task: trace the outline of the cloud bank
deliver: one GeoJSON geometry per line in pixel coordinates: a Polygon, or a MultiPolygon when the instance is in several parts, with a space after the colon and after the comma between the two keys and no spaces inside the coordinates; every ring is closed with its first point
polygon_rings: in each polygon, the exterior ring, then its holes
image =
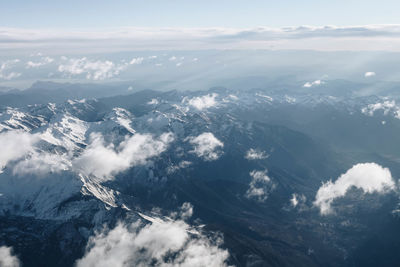
{"type": "Polygon", "coordinates": [[[375,163],[361,163],[355,165],[345,173],[340,176],[335,182],[329,181],[323,184],[318,191],[314,203],[320,210],[321,215],[325,215],[333,213],[333,209],[331,207],[332,202],[336,199],[345,196],[349,189],[354,187],[362,190],[364,194],[369,193],[385,193],[395,188],[395,184],[392,178],[390,170],[375,163]]]}
{"type": "Polygon", "coordinates": [[[136,50],[198,49],[288,49],[341,50],[382,50],[399,51],[400,37],[400,25],[366,25],[362,26],[308,26],[273,28],[269,27],[243,28],[226,28],[222,27],[206,28],[150,28],[128,27],[103,30],[89,30],[85,31],[42,29],[29,29],[0,27],[0,50],[23,50],[30,49],[34,51],[38,46],[44,49],[62,52],[74,52],[78,50],[90,52],[136,50]]]}

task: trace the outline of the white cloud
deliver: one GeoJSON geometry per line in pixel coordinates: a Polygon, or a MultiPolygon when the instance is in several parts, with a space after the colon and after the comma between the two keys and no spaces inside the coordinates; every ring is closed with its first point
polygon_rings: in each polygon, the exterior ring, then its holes
{"type": "Polygon", "coordinates": [[[146,103],[149,105],[155,105],[159,104],[159,101],[156,99],[154,98],[152,99],[148,102],[146,103]]]}
{"type": "Polygon", "coordinates": [[[55,173],[70,169],[71,165],[70,159],[56,153],[52,154],[53,153],[41,152],[33,152],[32,154],[20,161],[16,163],[13,169],[13,174],[22,176],[28,174],[33,174],[39,176],[44,176],[50,173],[55,173]]]}
{"type": "Polygon", "coordinates": [[[370,116],[373,116],[376,111],[382,110],[384,115],[389,115],[387,114],[392,113],[395,118],[400,119],[400,107],[397,106],[395,101],[385,100],[386,101],[376,103],[374,104],[369,104],[368,106],[361,109],[361,112],[370,116]]]}
{"type": "Polygon", "coordinates": [[[286,95],[284,97],[286,102],[292,104],[296,102],[296,98],[286,95]]]}
{"type": "Polygon", "coordinates": [[[319,86],[325,83],[324,81],[320,80],[316,80],[312,82],[307,82],[302,86],[306,88],[310,88],[314,86],[319,86]]]}
{"type": "Polygon", "coordinates": [[[299,205],[304,205],[304,204],[306,201],[306,196],[302,194],[301,195],[296,193],[294,193],[293,195],[292,193],[292,198],[290,200],[291,206],[295,208],[296,207],[299,205]]]}
{"type": "Polygon", "coordinates": [[[345,173],[340,176],[335,182],[329,181],[323,184],[318,191],[314,203],[320,210],[321,215],[326,215],[332,213],[333,211],[331,207],[332,202],[337,198],[345,196],[348,190],[353,187],[360,189],[365,193],[384,193],[395,188],[395,184],[393,180],[389,169],[381,166],[375,163],[361,163],[355,165],[345,173]]]}
{"type": "Polygon", "coordinates": [[[130,62],[129,64],[134,65],[136,64],[137,65],[143,64],[141,63],[145,60],[144,59],[143,57],[139,57],[137,58],[133,58],[130,62]]]}
{"type": "Polygon", "coordinates": [[[5,61],[0,64],[0,79],[9,80],[20,77],[21,75],[21,73],[16,72],[12,71],[8,71],[11,69],[18,63],[21,61],[19,59],[15,59],[13,60],[9,60],[5,61]]]}
{"type": "Polygon", "coordinates": [[[196,109],[201,110],[216,106],[219,103],[216,101],[216,97],[219,95],[215,93],[211,93],[213,94],[208,94],[203,96],[195,97],[192,98],[187,100],[188,99],[184,99],[184,101],[188,100],[188,104],[196,108],[196,109]]]}
{"type": "Polygon", "coordinates": [[[250,148],[246,153],[245,158],[249,160],[257,160],[264,159],[268,158],[268,153],[267,155],[265,151],[259,151],[261,150],[250,148]]]}
{"type": "Polygon", "coordinates": [[[267,170],[262,171],[258,171],[254,170],[249,173],[252,178],[252,179],[249,185],[249,188],[246,193],[246,197],[249,198],[255,198],[258,202],[263,202],[267,199],[268,195],[274,188],[275,187],[271,180],[268,176],[267,174],[267,170]]]}
{"type": "Polygon", "coordinates": [[[73,163],[74,168],[86,175],[93,175],[98,178],[104,180],[112,179],[113,175],[114,175],[131,167],[145,163],[151,158],[159,155],[167,149],[169,143],[173,141],[173,135],[170,133],[165,133],[156,139],[152,136],[148,134],[135,134],[122,142],[115,148],[113,144],[105,145],[104,139],[100,133],[92,133],[90,137],[91,138],[91,142],[85,150],[73,163]]]}
{"type": "Polygon", "coordinates": [[[177,57],[173,56],[169,58],[169,61],[173,61],[177,60],[177,57]]]}
{"type": "Polygon", "coordinates": [[[20,266],[20,262],[18,258],[12,254],[12,248],[4,246],[1,246],[0,249],[0,266],[3,267],[18,267],[20,266]]]}
{"type": "Polygon", "coordinates": [[[58,71],[66,74],[73,75],[79,75],[86,74],[86,79],[91,80],[102,80],[113,77],[117,75],[126,68],[127,64],[116,64],[109,60],[101,61],[102,60],[92,61],[85,57],[81,58],[74,58],[68,59],[66,63],[60,64],[58,67],[58,71]]]}
{"type": "Polygon", "coordinates": [[[20,131],[7,131],[9,132],[0,133],[0,145],[1,149],[0,158],[0,173],[4,167],[10,162],[21,158],[31,152],[33,152],[33,146],[39,139],[38,135],[34,135],[20,131]]]}
{"type": "Polygon", "coordinates": [[[218,237],[213,240],[194,227],[187,224],[183,219],[190,217],[192,208],[190,204],[184,204],[183,210],[180,218],[172,219],[173,218],[159,219],[142,215],[152,223],[140,228],[140,222],[127,225],[119,224],[113,229],[99,233],[89,240],[86,253],[83,258],[77,261],[77,267],[104,267],[113,266],[124,267],[135,266],[142,267],[149,266],[172,267],[198,267],[202,266],[219,267],[227,266],[226,261],[229,256],[228,252],[220,248],[223,239],[218,237]]]}
{"type": "Polygon", "coordinates": [[[53,62],[54,60],[53,58],[49,57],[44,57],[39,61],[38,62],[28,61],[26,64],[26,68],[35,68],[43,66],[53,62]]]}
{"type": "Polygon", "coordinates": [[[376,73],[374,72],[366,72],[364,75],[366,78],[376,76],[376,73]]]}
{"type": "Polygon", "coordinates": [[[196,137],[190,137],[187,139],[194,147],[194,149],[189,152],[193,153],[207,161],[217,160],[220,156],[222,152],[218,150],[224,146],[224,145],[221,141],[216,138],[213,134],[209,132],[205,132],[196,137]]]}

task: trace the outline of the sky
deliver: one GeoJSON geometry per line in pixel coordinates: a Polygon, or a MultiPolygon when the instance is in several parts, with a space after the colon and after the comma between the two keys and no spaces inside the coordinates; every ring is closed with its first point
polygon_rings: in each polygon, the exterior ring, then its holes
{"type": "Polygon", "coordinates": [[[275,27],[310,25],[316,26],[331,25],[343,26],[373,24],[399,24],[400,1],[394,0],[382,0],[378,1],[368,0],[266,0],[142,0],[71,0],[67,1],[53,0],[0,0],[0,26],[5,27],[28,28],[57,28],[82,29],[126,27],[252,27],[262,26],[275,27]]]}
{"type": "MultiPolygon", "coordinates": [[[[210,66],[225,68],[233,65],[231,61],[235,61],[237,65],[256,65],[254,57],[249,63],[245,55],[241,58],[206,59],[196,53],[200,51],[215,51],[220,54],[226,51],[284,51],[353,52],[358,61],[346,64],[362,66],[368,59],[381,60],[381,52],[400,53],[400,1],[390,0],[370,1],[362,0],[235,0],[84,0],[0,0],[0,86],[20,87],[39,79],[79,79],[100,81],[112,79],[128,79],[142,71],[144,77],[150,73],[160,73],[163,68],[166,74],[177,73],[182,76],[184,71],[192,67],[195,74],[200,67],[206,73],[210,66]]],[[[279,61],[303,64],[319,60],[312,57],[305,59],[298,53],[279,61]]],[[[376,71],[362,68],[358,74],[376,71]]],[[[321,73],[314,80],[320,79],[321,73]]]]}

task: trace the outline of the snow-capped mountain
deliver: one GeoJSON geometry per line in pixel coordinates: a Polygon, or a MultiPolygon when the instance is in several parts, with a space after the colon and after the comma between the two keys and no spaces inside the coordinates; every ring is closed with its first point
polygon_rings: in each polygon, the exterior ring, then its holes
{"type": "MultiPolygon", "coordinates": [[[[212,259],[219,257],[220,262],[242,266],[259,263],[268,266],[269,253],[275,254],[280,249],[291,255],[292,262],[288,262],[282,257],[275,258],[278,265],[316,266],[323,262],[345,262],[349,257],[356,261],[356,249],[366,240],[354,235],[342,242],[339,237],[345,228],[360,225],[367,231],[378,228],[362,219],[368,213],[385,215],[389,223],[396,223],[395,176],[400,170],[396,164],[400,155],[393,141],[398,139],[396,130],[400,125],[396,99],[382,96],[334,96],[327,94],[309,94],[257,89],[242,91],[216,88],[200,92],[165,92],[145,91],[128,95],[97,99],[70,100],[63,102],[2,108],[0,114],[0,145],[4,151],[0,157],[0,195],[1,233],[7,237],[6,244],[13,246],[27,264],[49,266],[57,265],[69,266],[79,259],[78,264],[89,261],[94,252],[91,248],[103,249],[98,242],[109,242],[118,231],[135,238],[148,227],[183,230],[184,244],[192,244],[193,240],[214,249],[212,259]],[[383,167],[389,167],[392,174],[382,181],[382,187],[358,187],[361,192],[349,192],[340,202],[340,196],[332,195],[327,201],[320,192],[343,185],[329,182],[330,179],[355,172],[363,166],[356,163],[372,161],[380,163],[366,166],[379,173],[386,173],[383,167]],[[37,246],[37,254],[48,252],[50,243],[56,245],[53,261],[45,262],[25,252],[37,246]],[[208,239],[209,232],[223,233],[224,238],[208,239]],[[19,218],[17,228],[10,228],[14,218],[19,218]],[[105,224],[110,228],[109,232],[99,233],[105,224]],[[336,218],[324,216],[330,212],[337,212],[336,218]],[[371,131],[380,139],[371,139],[371,131]],[[34,231],[41,231],[43,235],[35,236],[34,231]],[[263,253],[254,251],[254,247],[260,248],[263,253]],[[60,258],[69,258],[63,264],[60,258]],[[133,226],[139,220],[140,226],[133,226]],[[351,214],[352,220],[345,219],[351,214]]],[[[180,247],[179,251],[187,251],[190,247],[180,247]]],[[[128,245],[135,252],[136,244],[128,245]]]]}

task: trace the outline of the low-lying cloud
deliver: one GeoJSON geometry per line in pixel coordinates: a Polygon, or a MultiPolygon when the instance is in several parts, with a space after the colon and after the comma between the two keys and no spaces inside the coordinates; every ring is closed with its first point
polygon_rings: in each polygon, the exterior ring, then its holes
{"type": "Polygon", "coordinates": [[[203,96],[195,97],[192,98],[187,100],[188,104],[193,107],[199,110],[202,110],[216,106],[219,103],[216,101],[216,97],[219,95],[215,93],[211,93],[213,94],[208,94],[203,96]]]}
{"type": "Polygon", "coordinates": [[[102,80],[113,77],[119,74],[123,70],[127,67],[127,64],[117,64],[111,61],[107,60],[101,61],[103,60],[90,60],[85,57],[81,58],[77,58],[65,59],[66,62],[64,62],[58,66],[58,71],[67,75],[73,76],[80,75],[85,75],[86,79],[91,80],[102,80]]]}
{"type": "Polygon", "coordinates": [[[83,258],[77,261],[77,267],[103,267],[114,266],[127,267],[131,266],[190,267],[210,266],[211,267],[222,267],[227,266],[226,262],[229,256],[228,252],[220,247],[222,240],[220,237],[210,238],[205,235],[199,230],[185,222],[184,219],[191,216],[192,208],[190,204],[185,204],[177,218],[152,218],[144,216],[152,222],[142,228],[139,222],[125,225],[121,223],[111,230],[102,232],[90,238],[87,248],[87,251],[83,258]]]}
{"type": "Polygon", "coordinates": [[[263,151],[256,149],[250,148],[246,153],[245,158],[248,160],[259,160],[268,158],[268,154],[264,151],[263,151]]]}
{"type": "Polygon", "coordinates": [[[308,88],[310,88],[315,86],[319,86],[325,83],[324,81],[320,80],[316,80],[312,82],[306,82],[303,86],[303,87],[308,88]]]}
{"type": "Polygon", "coordinates": [[[13,254],[12,249],[11,247],[1,246],[0,249],[0,266],[3,267],[18,267],[20,266],[20,262],[18,258],[14,255],[13,254]]]}
{"type": "Polygon", "coordinates": [[[249,188],[246,193],[246,197],[249,198],[253,198],[260,202],[264,202],[268,197],[269,193],[274,189],[274,185],[271,180],[269,176],[267,174],[267,170],[260,171],[254,170],[249,173],[252,179],[249,184],[249,188]]]}
{"type": "Polygon", "coordinates": [[[92,133],[90,137],[91,142],[81,155],[73,161],[73,167],[85,175],[92,175],[103,180],[110,180],[114,175],[131,167],[145,163],[151,158],[159,155],[167,149],[168,145],[175,139],[171,133],[165,133],[156,138],[149,134],[136,134],[128,138],[116,147],[112,144],[106,145],[103,136],[97,133],[92,133]]]}
{"type": "Polygon", "coordinates": [[[353,187],[357,188],[363,191],[364,194],[369,193],[385,193],[396,188],[390,170],[375,163],[361,163],[355,165],[345,173],[340,176],[335,182],[329,181],[323,184],[318,191],[314,203],[320,210],[321,215],[325,215],[333,213],[331,205],[335,199],[345,196],[349,189],[353,187]]]}
{"type": "Polygon", "coordinates": [[[189,152],[193,153],[207,161],[211,161],[216,160],[221,156],[222,152],[220,149],[225,145],[219,140],[211,133],[209,132],[205,132],[196,137],[190,137],[187,139],[194,147],[195,148],[189,152]]]}
{"type": "Polygon", "coordinates": [[[6,132],[0,133],[0,146],[2,150],[0,154],[0,174],[4,167],[10,162],[21,158],[31,152],[33,152],[34,144],[40,140],[38,135],[32,135],[32,134],[20,131],[10,131],[6,132]]]}

